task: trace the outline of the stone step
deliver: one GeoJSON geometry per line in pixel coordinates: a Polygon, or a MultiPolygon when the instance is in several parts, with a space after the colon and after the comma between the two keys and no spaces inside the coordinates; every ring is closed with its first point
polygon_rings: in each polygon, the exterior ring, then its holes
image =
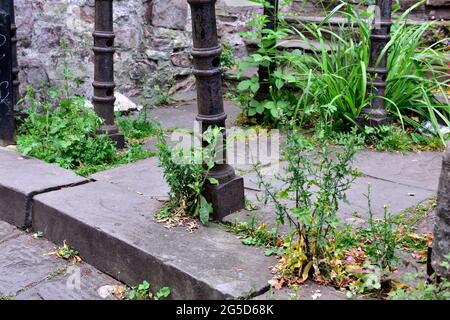
{"type": "MultiPolygon", "coordinates": [[[[268,281],[271,277],[269,268],[277,262],[274,258],[265,257],[262,249],[242,245],[238,239],[218,225],[202,226],[190,233],[184,227],[170,228],[154,220],[154,213],[162,207],[162,202],[142,193],[138,193],[136,188],[128,188],[123,184],[116,184],[105,181],[99,181],[76,187],[43,194],[36,197],[33,207],[33,229],[42,231],[45,237],[58,244],[65,240],[78,250],[83,259],[100,270],[133,287],[146,279],[156,288],[166,286],[171,289],[171,299],[235,299],[255,296],[268,290],[268,281]]],[[[139,178],[146,179],[149,186],[156,186],[155,181],[162,181],[162,174],[156,174],[150,177],[146,173],[139,178]]]]}
{"type": "Polygon", "coordinates": [[[6,148],[0,148],[0,219],[20,228],[25,228],[31,225],[31,214],[32,200],[33,196],[41,193],[87,182],[87,179],[83,178],[68,170],[28,157],[22,155],[6,148]]]}

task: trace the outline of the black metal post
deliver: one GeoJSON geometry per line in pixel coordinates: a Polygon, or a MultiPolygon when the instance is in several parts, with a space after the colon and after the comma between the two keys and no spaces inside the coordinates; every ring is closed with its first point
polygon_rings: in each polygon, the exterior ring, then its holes
{"type": "MultiPolygon", "coordinates": [[[[260,87],[256,94],[254,98],[258,101],[262,101],[268,99],[270,92],[270,84],[269,82],[270,76],[275,70],[275,65],[276,64],[272,63],[268,66],[264,66],[260,65],[258,69],[258,74],[260,87]]],[[[264,7],[263,15],[267,17],[268,22],[265,26],[265,29],[276,31],[278,20],[279,0],[268,0],[269,5],[264,7]]],[[[262,43],[261,45],[267,48],[275,48],[276,44],[276,41],[270,41],[270,43],[262,43]]]]}
{"type": "MultiPolygon", "coordinates": [[[[223,146],[226,145],[225,121],[227,117],[224,111],[222,87],[222,70],[220,64],[221,48],[218,41],[215,8],[216,0],[187,0],[191,8],[192,18],[193,45],[192,54],[194,61],[194,68],[193,72],[196,78],[198,111],[197,120],[201,122],[203,132],[210,126],[216,126],[224,128],[223,133],[223,146]]],[[[210,172],[210,176],[217,179],[220,185],[215,185],[207,184],[204,191],[205,197],[213,206],[215,218],[220,219],[236,211],[244,208],[244,187],[243,178],[236,175],[234,170],[230,165],[226,163],[226,156],[224,153],[221,158],[223,159],[223,163],[216,165],[210,172]]]]}
{"type": "Polygon", "coordinates": [[[115,84],[114,81],[114,41],[115,37],[113,29],[113,0],[95,0],[95,30],[93,34],[94,40],[94,46],[93,50],[95,55],[94,68],[94,80],[93,84],[94,90],[94,94],[92,99],[96,113],[100,117],[104,119],[104,124],[101,129],[101,133],[108,134],[113,141],[115,141],[117,148],[123,148],[125,143],[123,134],[120,133],[114,121],[114,103],[116,99],[114,95],[115,84]]]}
{"type": "Polygon", "coordinates": [[[376,27],[372,30],[371,39],[371,51],[370,64],[368,70],[371,78],[369,91],[373,96],[373,98],[370,105],[363,109],[362,114],[360,118],[360,122],[365,125],[374,126],[379,126],[388,123],[389,119],[385,107],[385,100],[382,98],[385,96],[386,82],[386,78],[388,73],[387,66],[387,53],[383,56],[378,65],[377,63],[382,51],[390,40],[390,33],[392,22],[391,18],[392,8],[392,0],[377,0],[376,5],[379,10],[380,16],[375,18],[376,27]]]}
{"type": "Polygon", "coordinates": [[[15,22],[15,17],[14,0],[0,0],[0,9],[3,9],[10,16],[11,26],[11,41],[10,39],[11,45],[12,62],[13,84],[13,104],[16,105],[19,100],[19,88],[20,84],[18,76],[19,72],[18,66],[17,51],[17,28],[15,22]]]}
{"type": "Polygon", "coordinates": [[[11,33],[11,21],[9,13],[5,12],[0,7],[0,146],[4,146],[14,144],[14,133],[15,129],[14,112],[13,82],[12,69],[11,33]]]}

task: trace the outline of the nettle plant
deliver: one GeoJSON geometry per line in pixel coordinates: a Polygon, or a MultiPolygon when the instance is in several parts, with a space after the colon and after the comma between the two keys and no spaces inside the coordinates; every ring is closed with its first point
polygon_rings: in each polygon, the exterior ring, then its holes
{"type": "Polygon", "coordinates": [[[202,193],[205,182],[215,185],[220,182],[214,178],[209,177],[210,170],[215,166],[219,143],[222,138],[222,130],[217,127],[211,127],[201,135],[199,146],[192,146],[186,149],[181,146],[170,147],[167,143],[164,136],[160,134],[158,145],[158,154],[160,166],[163,168],[165,179],[170,188],[169,196],[169,200],[165,207],[157,213],[157,219],[163,219],[175,215],[181,216],[188,215],[198,217],[203,224],[208,224],[209,218],[213,211],[212,205],[206,200],[202,193]]]}
{"type": "Polygon", "coordinates": [[[264,201],[274,203],[278,224],[283,224],[288,221],[293,231],[287,238],[285,248],[283,274],[299,277],[304,281],[314,274],[319,275],[327,268],[322,263],[327,254],[329,242],[334,239],[338,223],[337,212],[339,208],[339,201],[346,201],[345,193],[354,179],[350,163],[356,153],[351,138],[342,150],[332,150],[324,144],[318,148],[295,131],[289,134],[285,151],[288,162],[285,174],[275,176],[284,185],[280,188],[275,188],[272,184],[264,179],[260,168],[256,167],[259,185],[264,191],[264,201]]]}

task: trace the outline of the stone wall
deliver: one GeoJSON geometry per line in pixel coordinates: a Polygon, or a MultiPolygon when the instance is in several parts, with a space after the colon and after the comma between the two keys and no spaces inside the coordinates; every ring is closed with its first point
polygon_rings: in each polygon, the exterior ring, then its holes
{"type": "MultiPolygon", "coordinates": [[[[140,98],[145,86],[151,97],[154,86],[169,87],[174,91],[192,86],[194,80],[190,76],[190,65],[191,27],[190,12],[187,0],[114,0],[114,16],[116,39],[115,71],[117,91],[131,98],[140,98]]],[[[94,0],[15,0],[19,42],[18,53],[20,68],[21,91],[25,90],[27,84],[37,85],[43,82],[58,83],[62,77],[62,64],[58,62],[61,56],[60,41],[63,36],[67,37],[69,50],[72,56],[69,60],[73,74],[81,80],[80,94],[91,96],[93,71],[92,34],[94,26],[94,0]]],[[[247,25],[253,13],[262,11],[261,6],[246,0],[217,0],[217,19],[220,42],[232,44],[235,56],[239,58],[247,54],[247,49],[239,32],[251,30],[247,25]]],[[[319,14],[323,8],[318,1],[292,0],[292,4],[282,9],[286,12],[296,11],[307,16],[319,14]]],[[[401,3],[409,5],[417,0],[402,0],[401,3]]],[[[446,2],[449,0],[429,0],[446,2]]],[[[337,0],[325,0],[331,2],[337,0]]]]}
{"type": "MultiPolygon", "coordinates": [[[[116,39],[115,71],[117,91],[130,97],[140,98],[145,84],[151,96],[154,85],[171,86],[177,83],[173,89],[180,89],[191,84],[190,69],[191,24],[189,7],[186,0],[114,0],[114,16],[116,39]]],[[[60,40],[64,35],[67,39],[71,56],[69,60],[71,69],[74,75],[81,80],[80,93],[90,96],[92,92],[91,84],[93,75],[92,33],[94,26],[94,0],[15,0],[19,44],[18,51],[20,70],[21,90],[24,90],[27,84],[37,85],[43,82],[58,83],[62,78],[62,63],[57,63],[61,55],[60,40]]],[[[238,33],[248,30],[247,23],[253,12],[260,11],[260,7],[245,0],[218,0],[217,7],[218,28],[221,41],[229,43],[233,46],[236,57],[243,57],[246,53],[246,48],[238,33]]]]}

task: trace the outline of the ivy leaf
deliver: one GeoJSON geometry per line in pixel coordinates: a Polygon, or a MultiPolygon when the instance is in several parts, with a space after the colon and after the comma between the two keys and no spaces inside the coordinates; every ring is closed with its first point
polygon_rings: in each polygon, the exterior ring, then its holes
{"type": "Polygon", "coordinates": [[[138,290],[142,291],[149,290],[150,288],[150,284],[146,281],[143,282],[143,283],[138,286],[138,290]]]}

